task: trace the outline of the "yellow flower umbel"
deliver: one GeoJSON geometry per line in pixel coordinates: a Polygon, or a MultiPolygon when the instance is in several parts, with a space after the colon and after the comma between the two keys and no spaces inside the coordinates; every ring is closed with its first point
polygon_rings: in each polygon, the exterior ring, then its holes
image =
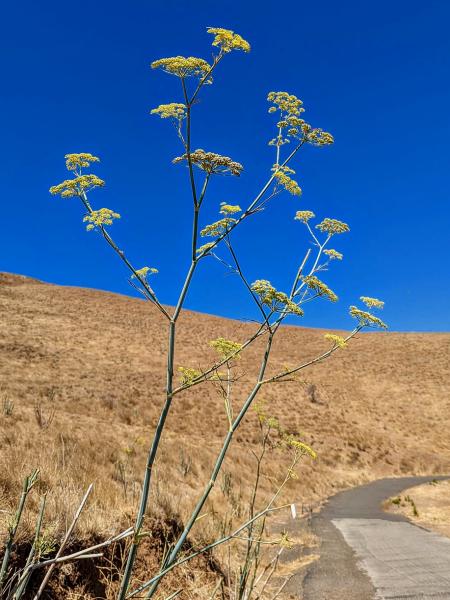
{"type": "Polygon", "coordinates": [[[269,280],[257,280],[251,285],[251,289],[259,298],[261,304],[269,307],[272,312],[283,312],[297,315],[298,316],[303,316],[304,312],[297,304],[290,299],[286,293],[276,290],[269,280]]]}
{"type": "Polygon", "coordinates": [[[89,167],[91,163],[100,161],[99,158],[89,153],[74,153],[65,155],[66,163],[66,168],[70,171],[76,171],[82,168],[89,167]]]}
{"type": "Polygon", "coordinates": [[[334,259],[338,260],[342,260],[343,256],[343,254],[339,252],[334,249],[325,249],[323,252],[324,254],[328,256],[329,260],[333,260],[334,259]]]}
{"type": "MultiPolygon", "coordinates": [[[[199,232],[202,237],[218,237],[225,234],[231,230],[232,226],[236,224],[238,220],[228,215],[236,214],[242,211],[241,207],[237,205],[230,205],[222,202],[220,206],[220,213],[225,217],[211,224],[206,226],[199,232]]],[[[208,250],[214,243],[202,245],[197,251],[197,253],[201,253],[206,250],[208,250]]]]}
{"type": "Polygon", "coordinates": [[[360,299],[368,308],[374,308],[383,309],[385,303],[375,298],[363,296],[361,296],[360,299]]]}
{"type": "Polygon", "coordinates": [[[303,130],[307,137],[307,141],[311,144],[315,146],[321,146],[330,145],[334,143],[334,137],[330,133],[323,130],[319,128],[311,128],[308,126],[305,131],[305,127],[303,130]]]}
{"type": "Polygon", "coordinates": [[[224,202],[222,202],[220,206],[221,207],[219,212],[223,215],[227,216],[228,215],[235,214],[242,211],[241,207],[238,205],[231,205],[224,202]]]}
{"type": "Polygon", "coordinates": [[[274,165],[272,169],[275,178],[279,184],[283,187],[291,194],[296,196],[300,196],[302,194],[302,190],[296,181],[290,177],[291,174],[295,174],[295,171],[287,166],[274,165]]]}
{"type": "Polygon", "coordinates": [[[201,371],[197,370],[197,369],[180,366],[178,369],[180,373],[180,381],[183,386],[187,386],[192,385],[193,381],[202,375],[201,371]]]}
{"type": "Polygon", "coordinates": [[[196,251],[196,253],[200,255],[207,254],[211,248],[215,246],[215,242],[209,242],[199,247],[196,251]]]}
{"type": "Polygon", "coordinates": [[[336,346],[342,348],[346,347],[346,343],[345,339],[341,336],[334,334],[332,334],[328,333],[324,335],[325,338],[333,343],[333,346],[336,346]]]}
{"type": "Polygon", "coordinates": [[[300,454],[308,454],[311,458],[316,459],[318,454],[307,444],[296,438],[293,434],[284,433],[283,438],[283,442],[289,447],[293,449],[300,454]]]}
{"type": "Polygon", "coordinates": [[[113,221],[121,218],[119,214],[107,208],[102,208],[98,210],[94,210],[83,218],[83,222],[87,222],[86,230],[89,231],[95,229],[95,227],[103,227],[108,225],[112,225],[113,221]]]}
{"type": "Polygon", "coordinates": [[[159,116],[163,119],[168,118],[172,118],[178,121],[182,121],[186,116],[186,108],[185,104],[179,103],[160,104],[158,107],[151,110],[149,114],[154,114],[159,116]]]}
{"type": "Polygon", "coordinates": [[[315,214],[311,211],[307,210],[303,210],[305,211],[297,211],[295,216],[295,220],[298,220],[306,224],[310,219],[315,217],[315,214]]]}
{"type": "Polygon", "coordinates": [[[96,187],[103,187],[106,183],[96,175],[90,174],[76,176],[72,179],[66,180],[59,184],[51,187],[49,191],[53,195],[60,195],[64,198],[69,197],[80,196],[83,192],[85,193],[96,187]]]}
{"type": "Polygon", "coordinates": [[[302,101],[294,95],[284,92],[269,92],[267,99],[273,106],[269,109],[269,113],[273,113],[279,110],[283,117],[298,116],[305,111],[302,101]]]}
{"type": "Polygon", "coordinates": [[[210,346],[215,349],[221,359],[224,360],[239,359],[241,358],[239,353],[242,347],[242,344],[220,337],[210,342],[210,346]]]}
{"type": "MultiPolygon", "coordinates": [[[[226,217],[215,222],[205,227],[199,232],[202,237],[218,237],[230,231],[232,226],[237,222],[236,219],[230,217],[226,217]]],[[[203,251],[206,248],[202,247],[203,251]]]]}
{"type": "Polygon", "coordinates": [[[354,306],[350,306],[349,313],[352,317],[358,320],[360,326],[365,327],[378,327],[386,330],[388,326],[379,318],[366,311],[361,310],[354,306]]]}
{"type": "Polygon", "coordinates": [[[140,277],[141,279],[146,280],[149,275],[156,274],[159,272],[156,268],[152,268],[147,266],[145,266],[141,268],[136,270],[135,275],[133,272],[132,278],[140,277]]]}
{"type": "Polygon", "coordinates": [[[239,35],[230,30],[221,28],[208,28],[207,32],[215,36],[212,45],[218,47],[220,47],[221,51],[226,53],[235,50],[241,50],[245,52],[249,52],[251,48],[249,43],[239,35]]]}
{"type": "Polygon", "coordinates": [[[318,128],[314,128],[299,116],[305,111],[302,101],[294,95],[286,92],[269,92],[267,99],[272,105],[269,109],[269,113],[275,113],[279,110],[279,120],[276,125],[278,129],[278,135],[269,142],[269,145],[281,146],[290,142],[290,138],[302,139],[312,145],[321,146],[334,143],[333,135],[318,128]]]}
{"type": "Polygon", "coordinates": [[[302,278],[307,287],[316,292],[317,296],[323,296],[329,299],[330,301],[335,302],[338,300],[338,296],[323,282],[320,279],[313,275],[310,275],[302,278]]]}
{"type": "MultiPolygon", "coordinates": [[[[204,171],[209,174],[214,174],[223,175],[230,174],[235,176],[239,176],[244,167],[241,164],[232,160],[230,157],[224,156],[211,152],[207,152],[202,149],[197,149],[190,153],[191,162],[204,171]]],[[[188,160],[188,154],[183,154],[182,156],[174,158],[172,163],[176,164],[188,160]]]]}
{"type": "Polygon", "coordinates": [[[82,175],[82,168],[89,167],[92,162],[99,162],[99,158],[89,153],[73,153],[65,155],[66,165],[67,170],[73,172],[73,178],[66,180],[59,184],[51,187],[49,191],[53,195],[61,195],[62,198],[69,197],[80,196],[86,193],[96,187],[103,187],[106,183],[94,174],[88,174],[82,175]]]}
{"type": "Polygon", "coordinates": [[[344,233],[350,230],[349,226],[345,223],[335,219],[325,218],[322,222],[317,225],[316,224],[316,228],[323,232],[329,233],[331,235],[344,233]]]}
{"type": "Polygon", "coordinates": [[[194,57],[188,57],[178,56],[159,59],[151,63],[151,69],[161,68],[165,72],[182,78],[191,77],[202,77],[207,74],[211,67],[205,60],[194,57]]]}

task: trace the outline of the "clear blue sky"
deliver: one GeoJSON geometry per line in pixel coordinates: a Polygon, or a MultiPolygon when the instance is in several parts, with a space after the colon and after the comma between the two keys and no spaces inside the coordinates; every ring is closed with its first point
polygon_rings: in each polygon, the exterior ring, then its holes
{"type": "MultiPolygon", "coordinates": [[[[51,282],[131,293],[124,268],[95,233],[86,233],[81,222],[83,211],[74,199],[65,200],[48,195],[48,187],[66,178],[63,157],[67,152],[93,152],[103,160],[96,172],[108,185],[91,196],[95,206],[114,208],[124,218],[110,230],[138,266],[149,264],[161,270],[153,281],[163,303],[173,303],[188,264],[191,204],[185,169],[170,164],[180,150],[170,125],[147,113],[161,102],[182,101],[176,79],[148,67],[153,59],[180,54],[211,58],[209,26],[232,28],[252,43],[252,53],[228,55],[195,111],[193,146],[229,155],[246,166],[241,178],[220,179],[212,186],[202,223],[212,222],[221,200],[245,205],[264,180],[274,159],[266,141],[273,135],[273,119],[267,113],[267,91],[286,90],[304,99],[307,120],[334,133],[336,145],[322,149],[308,148],[295,164],[304,193],[300,199],[284,194],[262,215],[248,221],[234,239],[249,279],[265,278],[286,290],[307,242],[302,226],[291,219],[297,209],[311,209],[320,217],[331,216],[350,223],[351,233],[336,239],[335,247],[343,251],[346,259],[323,277],[341,298],[336,306],[324,301],[308,309],[303,325],[348,328],[347,306],[363,294],[386,300],[385,318],[393,330],[450,330],[449,230],[450,48],[450,3],[446,0],[357,2],[328,0],[282,4],[267,2],[169,2],[98,0],[89,3],[51,2],[6,2],[2,8],[1,60],[2,86],[0,115],[2,190],[0,269],[37,277],[51,282]]],[[[208,258],[187,300],[188,308],[235,317],[251,317],[255,314],[236,280],[208,258]]]]}

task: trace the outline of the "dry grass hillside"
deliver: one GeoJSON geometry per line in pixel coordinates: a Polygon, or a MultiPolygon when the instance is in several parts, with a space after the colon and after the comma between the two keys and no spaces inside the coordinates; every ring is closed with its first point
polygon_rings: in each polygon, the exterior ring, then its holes
{"type": "MultiPolygon", "coordinates": [[[[166,325],[158,313],[144,301],[104,292],[46,284],[24,277],[0,273],[0,510],[0,521],[13,507],[20,492],[22,477],[34,467],[42,469],[41,489],[49,489],[49,515],[54,533],[63,529],[88,483],[95,483],[94,497],[80,525],[79,536],[103,535],[130,521],[137,502],[146,449],[162,403],[165,378],[166,325]]],[[[299,431],[318,453],[318,460],[305,459],[288,493],[294,501],[307,503],[325,498],[335,490],[384,475],[450,472],[450,385],[449,366],[450,334],[360,333],[348,348],[302,373],[302,381],[265,386],[261,394],[270,410],[291,432],[299,431]]],[[[198,494],[199,486],[207,481],[209,469],[228,427],[221,399],[209,384],[203,384],[175,397],[160,456],[152,504],[154,518],[171,517],[181,523],[198,494]]],[[[256,325],[186,311],[180,319],[175,364],[192,367],[210,365],[215,357],[207,342],[220,336],[243,342],[256,325]]],[[[279,333],[270,363],[270,372],[277,373],[284,365],[311,358],[327,347],[322,331],[285,326],[279,333]]],[[[225,469],[236,498],[254,470],[253,448],[258,438],[257,418],[251,413],[238,433],[225,469]]],[[[239,365],[240,376],[235,401],[237,407],[254,381],[262,346],[257,344],[247,350],[239,365]]],[[[268,489],[282,468],[278,453],[269,455],[264,486],[268,489]]],[[[225,495],[230,495],[229,486],[221,485],[214,491],[210,512],[215,520],[225,495]]],[[[206,518],[197,531],[200,537],[208,537],[208,527],[219,527],[206,518]]]]}

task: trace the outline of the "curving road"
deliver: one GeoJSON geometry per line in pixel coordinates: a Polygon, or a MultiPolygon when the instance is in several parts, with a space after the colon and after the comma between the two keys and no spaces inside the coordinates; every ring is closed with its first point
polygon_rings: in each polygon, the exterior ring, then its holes
{"type": "Polygon", "coordinates": [[[413,525],[402,516],[383,512],[381,505],[386,498],[397,495],[407,488],[436,479],[448,479],[448,477],[407,477],[401,478],[384,479],[340,493],[333,497],[317,516],[313,517],[312,528],[321,540],[320,559],[312,565],[303,582],[303,600],[450,600],[450,539],[413,525]]]}

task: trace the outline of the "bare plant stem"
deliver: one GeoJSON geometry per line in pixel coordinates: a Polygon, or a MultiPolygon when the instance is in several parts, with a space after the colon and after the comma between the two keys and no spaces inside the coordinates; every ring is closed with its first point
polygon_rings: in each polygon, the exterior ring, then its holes
{"type": "MultiPolygon", "coordinates": [[[[260,454],[255,456],[257,464],[255,479],[249,506],[249,514],[250,520],[254,515],[257,493],[259,487],[261,471],[261,465],[265,455],[270,431],[269,429],[265,434],[262,431],[262,445],[260,454]]],[[[248,529],[248,538],[245,558],[241,573],[239,585],[239,597],[242,597],[246,588],[250,570],[252,552],[253,548],[253,524],[252,522],[248,529]]]]}
{"type": "Polygon", "coordinates": [[[35,535],[24,569],[23,573],[20,577],[15,591],[13,596],[13,600],[20,600],[27,586],[31,572],[30,569],[34,557],[36,552],[43,520],[46,502],[46,495],[44,495],[41,501],[41,505],[36,524],[35,535]]]}
{"type": "Polygon", "coordinates": [[[46,586],[57,563],[57,559],[61,556],[66,546],[75,527],[87,501],[90,494],[93,488],[93,484],[90,484],[75,514],[71,524],[68,529],[60,546],[58,550],[54,561],[50,565],[48,570],[38,590],[33,599],[34,600],[39,600],[46,586]]]}
{"type": "Polygon", "coordinates": [[[19,524],[22,517],[27,497],[39,477],[39,470],[35,470],[28,476],[24,479],[21,497],[20,496],[19,504],[12,523],[9,529],[9,534],[5,549],[5,552],[0,570],[0,590],[2,589],[3,583],[6,577],[12,548],[19,524]]]}

